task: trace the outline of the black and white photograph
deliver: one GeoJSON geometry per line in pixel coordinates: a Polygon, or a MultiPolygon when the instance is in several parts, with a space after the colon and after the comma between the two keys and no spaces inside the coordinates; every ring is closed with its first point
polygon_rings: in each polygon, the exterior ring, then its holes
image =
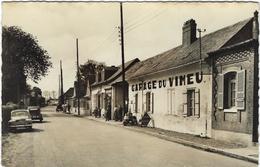
{"type": "Polygon", "coordinates": [[[259,94],[259,2],[255,1],[110,1],[3,1],[1,5],[2,23],[1,112],[1,165],[5,167],[257,167],[259,158],[259,94]]]}

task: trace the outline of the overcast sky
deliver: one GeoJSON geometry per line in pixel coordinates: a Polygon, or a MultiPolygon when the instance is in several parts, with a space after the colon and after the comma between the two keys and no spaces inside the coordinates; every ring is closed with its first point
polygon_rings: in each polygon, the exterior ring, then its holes
{"type": "MultiPolygon", "coordinates": [[[[43,78],[37,85],[29,81],[29,84],[40,87],[43,90],[58,91],[59,60],[63,61],[64,80],[64,91],[73,86],[73,81],[75,80],[76,68],[76,38],[79,38],[79,57],[81,65],[89,59],[105,62],[108,65],[119,65],[121,62],[121,54],[119,42],[118,31],[116,27],[120,25],[120,6],[118,2],[108,2],[106,3],[100,2],[12,2],[2,4],[2,24],[9,26],[18,26],[37,37],[39,44],[50,54],[53,65],[47,77],[43,78]]],[[[191,18],[195,19],[198,28],[207,29],[205,34],[210,33],[224,27],[253,16],[253,12],[260,9],[257,3],[196,3],[180,3],[175,2],[161,3],[132,3],[126,2],[123,4],[125,32],[125,57],[126,61],[136,58],[143,60],[177,46],[181,44],[182,38],[182,26],[184,22],[191,18]]]]}

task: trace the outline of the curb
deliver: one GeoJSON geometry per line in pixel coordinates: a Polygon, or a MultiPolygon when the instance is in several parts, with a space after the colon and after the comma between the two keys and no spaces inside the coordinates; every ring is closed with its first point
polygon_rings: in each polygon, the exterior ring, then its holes
{"type": "Polygon", "coordinates": [[[112,126],[119,127],[132,131],[140,133],[145,134],[159,138],[168,141],[173,142],[194,148],[209,152],[216,153],[222,155],[228,156],[229,157],[238,159],[254,163],[258,164],[258,160],[257,159],[246,156],[239,155],[225,151],[224,150],[205,145],[192,142],[181,139],[176,138],[167,136],[162,134],[150,132],[143,130],[141,130],[125,126],[121,126],[116,124],[112,124],[104,122],[98,120],[85,117],[86,118],[93,121],[98,122],[112,126]]]}

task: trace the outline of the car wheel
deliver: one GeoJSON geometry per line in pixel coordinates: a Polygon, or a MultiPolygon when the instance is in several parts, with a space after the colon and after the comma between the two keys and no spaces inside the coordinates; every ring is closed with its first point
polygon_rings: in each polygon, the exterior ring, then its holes
{"type": "Polygon", "coordinates": [[[44,119],[40,119],[41,124],[43,120],[44,119]]]}

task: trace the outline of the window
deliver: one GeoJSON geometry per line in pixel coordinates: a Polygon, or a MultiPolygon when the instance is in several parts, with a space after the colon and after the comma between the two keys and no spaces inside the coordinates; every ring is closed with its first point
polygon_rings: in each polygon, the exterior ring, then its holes
{"type": "Polygon", "coordinates": [[[144,109],[147,111],[145,112],[149,112],[153,113],[154,111],[154,93],[148,92],[145,94],[144,109]]]}
{"type": "Polygon", "coordinates": [[[183,92],[183,116],[187,116],[187,117],[191,116],[200,117],[200,90],[197,88],[189,88],[183,92]]]}
{"type": "Polygon", "coordinates": [[[98,82],[102,81],[101,80],[101,72],[98,72],[98,82]]]}
{"type": "Polygon", "coordinates": [[[237,75],[236,72],[229,72],[224,75],[224,108],[231,108],[236,106],[236,76],[237,75]]]}
{"type": "Polygon", "coordinates": [[[147,112],[151,111],[151,92],[147,92],[146,95],[146,110],[147,112]]]}
{"type": "Polygon", "coordinates": [[[230,112],[234,112],[238,110],[244,110],[245,108],[245,70],[240,70],[242,71],[236,71],[228,72],[224,74],[219,74],[218,77],[218,86],[217,84],[218,92],[218,97],[217,95],[218,101],[218,108],[221,109],[227,109],[223,111],[230,112]],[[228,110],[231,109],[233,110],[228,110]]]}
{"type": "Polygon", "coordinates": [[[191,90],[187,90],[187,116],[194,116],[195,114],[195,90],[193,89],[191,90]]]}
{"type": "Polygon", "coordinates": [[[137,114],[138,110],[138,94],[135,94],[135,111],[137,114]]]}

